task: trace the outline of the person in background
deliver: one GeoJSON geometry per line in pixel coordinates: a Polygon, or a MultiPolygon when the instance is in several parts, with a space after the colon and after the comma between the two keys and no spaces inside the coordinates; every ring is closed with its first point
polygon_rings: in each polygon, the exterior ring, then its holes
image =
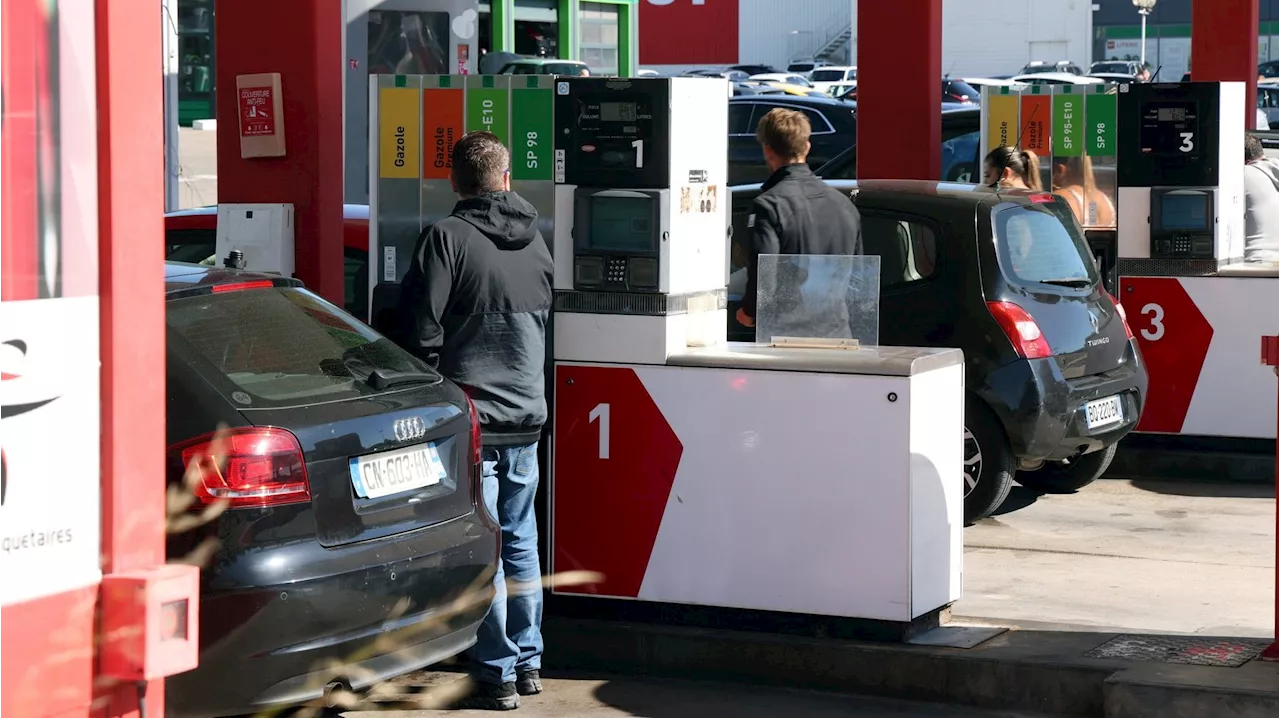
{"type": "Polygon", "coordinates": [[[1275,160],[1266,157],[1261,143],[1257,137],[1246,133],[1244,149],[1246,165],[1244,169],[1245,221],[1245,242],[1244,259],[1251,262],[1280,262],[1280,187],[1280,167],[1275,160]]]}
{"type": "Polygon", "coordinates": [[[474,404],[482,429],[482,490],[484,505],[501,526],[501,559],[494,579],[495,595],[470,654],[475,664],[473,690],[457,707],[506,711],[519,707],[519,696],[540,693],[542,593],[534,503],[539,481],[538,442],[548,414],[544,391],[545,333],[553,300],[552,284],[553,266],[549,248],[538,230],[538,211],[510,189],[510,152],[493,133],[475,132],[464,135],[453,148],[451,182],[460,199],[449,216],[424,229],[401,289],[402,345],[439,368],[440,372],[463,388],[474,404]]]}
{"type": "Polygon", "coordinates": [[[1005,146],[1001,146],[989,152],[983,163],[983,184],[999,188],[1039,190],[1042,186],[1041,182],[1038,158],[1035,153],[1005,146]]]}
{"type": "Polygon", "coordinates": [[[860,214],[848,195],[827,185],[812,172],[806,163],[810,147],[810,123],[806,115],[796,110],[774,108],[760,119],[755,132],[772,175],[762,186],[760,195],[753,201],[747,223],[752,233],[746,254],[747,279],[740,308],[736,314],[737,321],[745,327],[755,327],[759,255],[766,254],[810,255],[862,255],[862,235],[860,214]]]}
{"type": "Polygon", "coordinates": [[[1114,206],[1109,197],[1096,187],[1091,159],[1086,155],[1054,159],[1052,171],[1053,191],[1068,203],[1080,224],[1084,227],[1114,227],[1116,219],[1114,206]]]}

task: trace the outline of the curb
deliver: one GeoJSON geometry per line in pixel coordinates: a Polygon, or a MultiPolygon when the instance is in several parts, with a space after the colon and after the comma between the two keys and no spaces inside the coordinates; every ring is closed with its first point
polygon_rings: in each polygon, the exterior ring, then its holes
{"type": "Polygon", "coordinates": [[[665,626],[548,616],[544,626],[549,667],[658,677],[734,682],[963,705],[989,709],[1023,711],[1058,716],[1097,716],[1128,718],[1232,715],[1241,718],[1274,718],[1278,711],[1275,665],[1255,662],[1237,669],[1145,663],[1113,659],[1083,658],[1084,654],[1113,638],[1117,634],[1010,630],[970,649],[802,637],[726,630],[665,626]]]}

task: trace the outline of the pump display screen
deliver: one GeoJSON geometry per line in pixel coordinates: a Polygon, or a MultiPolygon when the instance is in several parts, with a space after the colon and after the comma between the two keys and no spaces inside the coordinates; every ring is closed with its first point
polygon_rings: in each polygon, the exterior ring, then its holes
{"type": "Polygon", "coordinates": [[[638,104],[634,102],[604,102],[600,104],[600,118],[602,122],[635,122],[638,118],[638,104]]]}
{"type": "Polygon", "coordinates": [[[653,225],[654,207],[652,197],[593,197],[590,201],[590,226],[587,246],[593,250],[606,252],[649,253],[656,251],[656,229],[653,225]]]}
{"type": "Polygon", "coordinates": [[[1159,216],[1159,227],[1167,231],[1183,231],[1202,232],[1210,229],[1209,195],[1202,193],[1193,193],[1179,194],[1169,193],[1160,197],[1159,216]]]}
{"type": "Polygon", "coordinates": [[[1142,105],[1140,135],[1141,152],[1161,156],[1177,156],[1196,157],[1200,152],[1200,142],[1197,136],[1198,122],[1198,103],[1191,101],[1153,101],[1142,105]]]}

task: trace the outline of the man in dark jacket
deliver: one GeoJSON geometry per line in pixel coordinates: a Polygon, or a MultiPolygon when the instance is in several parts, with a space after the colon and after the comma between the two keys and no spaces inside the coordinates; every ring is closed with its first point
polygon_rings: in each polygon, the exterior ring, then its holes
{"type": "Polygon", "coordinates": [[[830,187],[812,173],[806,163],[810,147],[810,124],[807,117],[799,111],[775,108],[761,118],[755,133],[772,174],[753,203],[747,224],[752,231],[747,255],[747,281],[741,307],[736,314],[738,322],[747,327],[755,326],[759,255],[766,254],[823,255],[856,255],[862,253],[862,239],[859,213],[847,195],[830,187]]]}
{"type": "Polygon", "coordinates": [[[477,668],[475,690],[460,707],[507,710],[519,707],[519,696],[540,693],[542,595],[534,501],[539,479],[537,444],[548,413],[544,392],[545,332],[552,304],[552,258],[538,229],[536,208],[510,190],[510,154],[493,133],[475,131],[458,140],[452,154],[452,185],[460,199],[450,215],[424,230],[401,289],[401,315],[410,323],[402,340],[465,390],[476,406],[483,432],[483,500],[502,527],[502,559],[495,580],[496,595],[472,653],[477,668]],[[511,581],[509,598],[504,578],[511,581]]]}

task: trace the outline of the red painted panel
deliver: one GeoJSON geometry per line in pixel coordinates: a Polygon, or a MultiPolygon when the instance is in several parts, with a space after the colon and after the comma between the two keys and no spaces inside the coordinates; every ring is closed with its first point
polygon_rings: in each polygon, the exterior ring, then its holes
{"type": "Polygon", "coordinates": [[[723,64],[739,63],[739,0],[640,0],[639,21],[639,61],[641,65],[723,64]]]}
{"type": "Polygon", "coordinates": [[[586,570],[605,575],[599,584],[572,587],[565,592],[627,597],[638,596],[682,454],[683,446],[633,370],[625,367],[557,366],[555,373],[553,506],[552,511],[555,571],[586,570]]]}
{"type": "Polygon", "coordinates": [[[75,711],[83,715],[93,699],[95,607],[98,587],[94,586],[0,608],[0,623],[4,627],[3,654],[0,664],[0,716],[48,716],[75,711]]]}
{"type": "Polygon", "coordinates": [[[1258,54],[1259,0],[1192,0],[1191,75],[1197,81],[1245,81],[1245,119],[1247,128],[1253,128],[1256,122],[1256,93],[1258,54]]]}
{"type": "Polygon", "coordinates": [[[857,7],[857,64],[859,68],[857,135],[857,175],[859,179],[905,179],[936,180],[941,160],[941,115],[939,111],[939,77],[941,70],[942,0],[895,0],[878,2],[858,2],[857,7]]]}
{"type": "Polygon", "coordinates": [[[342,0],[310,0],[306,2],[246,2],[215,0],[216,32],[216,82],[218,87],[235,88],[237,75],[271,72],[281,73],[283,114],[277,121],[283,123],[288,155],[276,158],[241,158],[238,121],[238,94],[231,89],[217,94],[217,116],[225,119],[218,128],[219,203],[293,203],[295,211],[295,273],[311,289],[340,306],[344,303],[343,240],[343,158],[342,109],[344,102],[342,82],[347,60],[342,56],[343,6],[342,0]]]}
{"type": "Polygon", "coordinates": [[[1139,277],[1125,277],[1120,280],[1120,296],[1149,373],[1149,393],[1137,431],[1176,433],[1181,431],[1214,333],[1211,326],[1189,296],[1177,278],[1139,277]]]}
{"type": "Polygon", "coordinates": [[[3,121],[0,125],[0,183],[4,188],[0,216],[2,223],[0,258],[0,290],[5,301],[37,298],[38,292],[38,202],[37,147],[41,145],[37,129],[39,104],[47,112],[49,102],[46,45],[44,40],[48,33],[47,17],[36,0],[6,0],[1,7],[3,17],[0,21],[0,51],[2,55],[3,121]]]}

